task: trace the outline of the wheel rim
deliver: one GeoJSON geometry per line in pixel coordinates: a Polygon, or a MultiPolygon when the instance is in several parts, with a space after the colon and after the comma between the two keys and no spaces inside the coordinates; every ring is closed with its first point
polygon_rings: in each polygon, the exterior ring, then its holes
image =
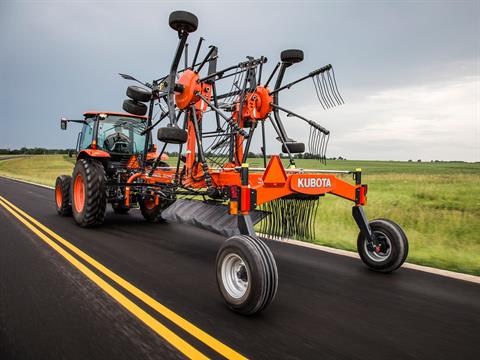
{"type": "Polygon", "coordinates": [[[365,252],[369,259],[376,262],[381,262],[385,260],[390,256],[392,248],[391,240],[389,238],[386,234],[380,231],[374,231],[375,237],[380,242],[380,246],[377,250],[373,245],[369,247],[370,243],[367,241],[364,242],[364,248],[365,252]]]}
{"type": "Polygon", "coordinates": [[[75,179],[74,184],[74,206],[77,213],[83,212],[82,211],[84,207],[85,195],[85,189],[84,180],[82,176],[83,175],[78,174],[75,179]]]}
{"type": "Polygon", "coordinates": [[[55,195],[57,207],[60,209],[62,206],[62,193],[61,186],[59,185],[57,185],[55,189],[55,195]]]}
{"type": "Polygon", "coordinates": [[[232,253],[224,257],[221,267],[222,282],[225,289],[232,298],[239,299],[245,295],[249,287],[249,283],[250,273],[248,268],[242,258],[236,254],[232,253]]]}

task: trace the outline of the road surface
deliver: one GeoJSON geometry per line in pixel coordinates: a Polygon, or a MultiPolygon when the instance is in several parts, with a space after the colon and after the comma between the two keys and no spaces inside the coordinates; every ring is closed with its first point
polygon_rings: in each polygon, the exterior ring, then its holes
{"type": "Polygon", "coordinates": [[[214,265],[217,250],[224,238],[186,225],[146,223],[136,209],[125,215],[115,215],[109,211],[103,226],[96,229],[83,229],[75,225],[73,219],[58,216],[55,212],[53,190],[0,178],[0,201],[8,206],[0,205],[0,359],[170,359],[205,356],[209,358],[244,357],[258,359],[480,359],[480,285],[405,268],[388,275],[371,272],[357,259],[273,241],[266,241],[277,261],[279,272],[279,289],[275,300],[265,312],[253,317],[239,316],[226,308],[216,287],[214,265]],[[119,278],[133,287],[128,288],[119,278]]]}

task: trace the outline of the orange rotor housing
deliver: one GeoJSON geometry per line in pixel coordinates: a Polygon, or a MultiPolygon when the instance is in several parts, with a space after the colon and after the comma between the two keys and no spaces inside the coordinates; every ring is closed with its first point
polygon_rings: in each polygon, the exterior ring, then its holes
{"type": "MultiPolygon", "coordinates": [[[[259,120],[264,120],[272,110],[271,104],[273,100],[273,96],[270,94],[268,89],[262,86],[257,86],[254,92],[248,94],[244,103],[242,110],[242,119],[259,120]]],[[[239,109],[239,105],[237,105],[237,113],[239,109]]]]}

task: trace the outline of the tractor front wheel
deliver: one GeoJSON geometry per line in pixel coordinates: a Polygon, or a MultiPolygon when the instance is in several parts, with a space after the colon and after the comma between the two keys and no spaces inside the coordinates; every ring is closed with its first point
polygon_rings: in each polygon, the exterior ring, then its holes
{"type": "Polygon", "coordinates": [[[218,252],[216,260],[216,274],[218,287],[228,307],[238,313],[245,315],[252,315],[261,311],[269,305],[275,297],[278,286],[278,274],[275,260],[270,250],[263,241],[255,237],[244,235],[238,235],[230,238],[225,241],[218,252]]]}
{"type": "Polygon", "coordinates": [[[70,191],[71,177],[66,175],[61,176],[57,177],[55,185],[55,201],[57,213],[62,216],[70,216],[72,213],[70,198],[70,191]]]}
{"type": "Polygon", "coordinates": [[[371,270],[382,272],[392,272],[401,266],[407,258],[408,252],[408,240],[400,225],[388,219],[377,219],[370,222],[369,225],[378,243],[377,247],[372,243],[368,242],[364,235],[360,231],[357,241],[357,249],[361,259],[371,270]]]}
{"type": "Polygon", "coordinates": [[[90,159],[79,159],[76,164],[73,172],[70,196],[72,204],[72,210],[74,218],[77,224],[83,227],[91,227],[99,225],[103,223],[105,214],[107,200],[106,193],[106,180],[105,171],[103,165],[97,161],[90,159]]]}

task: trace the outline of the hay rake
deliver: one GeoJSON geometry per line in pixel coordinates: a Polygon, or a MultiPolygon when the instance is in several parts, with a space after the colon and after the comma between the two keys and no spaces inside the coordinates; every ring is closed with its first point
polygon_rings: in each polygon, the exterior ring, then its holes
{"type": "MultiPolygon", "coordinates": [[[[179,40],[168,75],[145,84],[129,75],[121,74],[123,78],[141,83],[142,87],[130,85],[122,108],[133,116],[145,118],[141,134],[146,137],[142,152],[132,153],[127,167],[112,172],[109,152],[102,151],[96,142],[79,154],[79,162],[92,162],[92,170],[103,173],[107,181],[99,183],[97,207],[103,207],[103,212],[83,214],[76,210],[78,201],[89,203],[89,193],[77,194],[82,189],[72,188],[71,202],[75,219],[82,225],[98,225],[103,220],[104,206],[108,201],[128,209],[138,203],[143,210],[149,204],[148,220],[167,220],[190,224],[229,236],[218,252],[216,266],[218,288],[228,306],[235,311],[244,314],[254,314],[268,306],[275,296],[278,284],[278,275],[275,260],[270,250],[256,234],[254,226],[259,223],[260,232],[265,236],[281,238],[292,237],[312,240],[315,236],[315,220],[319,199],[327,193],[339,196],[354,203],[352,214],[360,230],[357,243],[360,257],[371,269],[384,272],[394,271],[406,260],[409,242],[399,225],[387,219],[368,221],[363,208],[366,203],[367,185],[362,184],[361,171],[306,170],[296,167],[294,154],[305,153],[305,144],[288,136],[281,114],[301,120],[309,126],[308,152],[325,164],[330,132],[318,123],[282,106],[279,94],[308,79],[312,79],[316,95],[324,110],[345,103],[339,92],[332,65],[323,66],[292,82],[282,84],[287,69],[303,60],[303,50],[285,50],[266,81],[261,81],[267,57],[250,58],[219,70],[217,65],[219,49],[211,44],[203,58],[199,58],[204,39],[200,38],[190,63],[188,56],[188,35],[197,29],[198,19],[192,13],[177,11],[170,15],[169,24],[178,34],[179,40]],[[271,123],[284,154],[288,157],[289,166],[285,168],[278,154],[267,158],[265,122],[271,123]],[[264,168],[254,168],[247,165],[248,152],[260,127],[264,168]],[[167,144],[178,144],[177,166],[169,166],[164,161],[167,144]],[[166,125],[158,128],[157,137],[163,144],[160,152],[151,157],[151,135],[153,128],[165,121],[166,125]],[[353,183],[345,181],[340,176],[353,175],[353,183]],[[83,215],[92,218],[94,222],[78,221],[83,215]],[[178,69],[183,56],[184,68],[178,69]],[[220,87],[229,90],[219,93],[220,87]],[[154,116],[157,107],[159,115],[154,116]]],[[[75,170],[72,185],[77,183],[75,170]]]]}

